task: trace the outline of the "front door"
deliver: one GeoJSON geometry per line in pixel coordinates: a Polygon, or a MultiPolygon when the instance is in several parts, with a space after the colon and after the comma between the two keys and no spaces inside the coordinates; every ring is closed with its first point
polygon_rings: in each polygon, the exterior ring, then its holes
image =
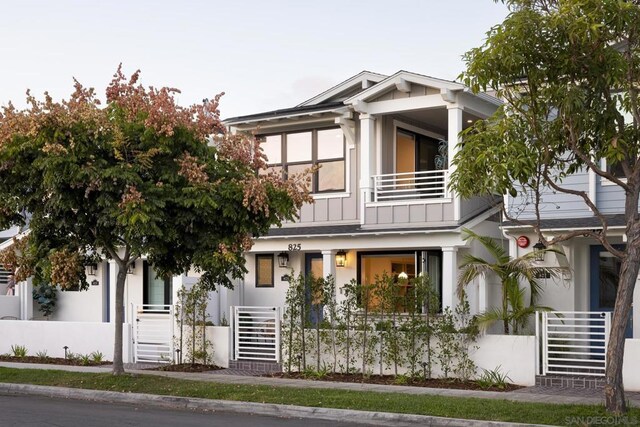
{"type": "Polygon", "coordinates": [[[306,290],[307,306],[310,310],[308,319],[309,318],[312,325],[316,325],[317,323],[322,321],[323,316],[322,293],[319,287],[318,280],[323,278],[323,256],[319,253],[307,253],[305,256],[305,264],[306,290]]]}
{"type": "MultiPolygon", "coordinates": [[[[590,311],[612,312],[614,308],[617,293],[621,264],[621,260],[615,257],[600,245],[591,246],[590,261],[590,311]]],[[[628,324],[626,334],[627,338],[632,338],[632,321],[630,317],[628,324]]],[[[622,249],[622,246],[616,247],[622,249]]]]}

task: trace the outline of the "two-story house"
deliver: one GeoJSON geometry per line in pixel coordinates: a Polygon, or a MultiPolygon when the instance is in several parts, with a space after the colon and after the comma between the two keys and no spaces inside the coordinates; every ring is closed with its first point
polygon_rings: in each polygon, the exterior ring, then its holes
{"type": "MultiPolygon", "coordinates": [[[[365,286],[385,271],[390,274],[406,273],[410,277],[424,272],[429,274],[438,288],[443,306],[454,306],[456,299],[455,285],[460,262],[465,252],[472,250],[461,238],[462,227],[470,228],[481,234],[500,236],[495,203],[483,198],[464,200],[448,189],[449,176],[452,171],[450,161],[456,153],[459,133],[475,121],[490,116],[501,102],[486,94],[475,95],[462,84],[401,70],[390,76],[364,71],[294,107],[227,119],[230,131],[256,134],[268,159],[269,168],[285,174],[298,172],[315,165],[320,167],[313,175],[310,189],[314,202],[303,206],[296,221],[271,230],[268,235],[257,239],[246,259],[249,272],[233,291],[221,291],[221,312],[225,313],[229,305],[258,306],[283,306],[288,285],[287,276],[291,272],[335,277],[338,289],[353,278],[365,286]]],[[[492,303],[487,284],[482,281],[470,288],[469,296],[472,312],[480,312],[492,303]]]]}

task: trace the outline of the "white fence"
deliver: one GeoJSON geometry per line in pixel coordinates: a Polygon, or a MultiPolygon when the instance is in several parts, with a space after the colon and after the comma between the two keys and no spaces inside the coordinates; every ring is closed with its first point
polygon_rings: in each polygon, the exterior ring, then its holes
{"type": "MultiPolygon", "coordinates": [[[[67,346],[69,352],[86,355],[95,352],[101,352],[106,360],[113,360],[114,338],[115,330],[114,323],[89,322],[27,321],[23,320],[5,320],[0,322],[0,354],[11,353],[11,346],[16,345],[25,346],[29,355],[34,355],[38,352],[45,351],[49,357],[65,357],[64,347],[67,346]]],[[[123,324],[123,358],[125,363],[130,363],[130,345],[131,341],[129,324],[123,324]]]]}
{"type": "Polygon", "coordinates": [[[234,351],[235,360],[248,360],[280,362],[280,354],[281,310],[279,307],[244,307],[232,306],[233,317],[234,351]]]}
{"type": "Polygon", "coordinates": [[[433,170],[431,171],[425,171],[391,174],[377,175],[373,176],[374,191],[374,202],[397,200],[419,199],[428,198],[443,198],[447,196],[448,170],[433,170]]]}
{"type": "Polygon", "coordinates": [[[174,332],[174,317],[173,319],[174,307],[171,305],[146,305],[132,305],[133,309],[132,318],[135,319],[133,336],[134,344],[134,359],[136,363],[172,363],[174,354],[174,344],[173,340],[174,332]]]}
{"type": "Polygon", "coordinates": [[[20,319],[20,299],[18,296],[14,296],[0,295],[0,320],[15,320],[20,319]]]}
{"type": "Polygon", "coordinates": [[[611,312],[574,312],[564,311],[562,312],[544,312],[536,314],[536,335],[539,341],[539,346],[535,347],[542,353],[536,360],[541,360],[542,366],[538,370],[542,375],[557,374],[595,376],[604,376],[606,364],[606,349],[609,336],[611,321],[611,312]]]}

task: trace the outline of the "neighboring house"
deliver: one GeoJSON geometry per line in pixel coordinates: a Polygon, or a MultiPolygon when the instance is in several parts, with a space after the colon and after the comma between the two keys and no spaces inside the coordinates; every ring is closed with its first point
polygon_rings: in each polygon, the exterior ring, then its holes
{"type": "MultiPolygon", "coordinates": [[[[559,265],[569,267],[570,273],[566,275],[564,286],[546,286],[540,302],[561,311],[578,311],[609,312],[613,311],[616,295],[621,261],[614,257],[602,247],[600,243],[589,237],[577,237],[561,244],[560,249],[565,253],[566,257],[548,253],[544,261],[544,265],[559,265]]],[[[569,176],[560,184],[564,187],[585,192],[597,207],[607,218],[609,240],[615,245],[625,246],[624,192],[620,187],[599,176],[592,171],[582,171],[569,176]]],[[[601,222],[587,206],[580,197],[562,193],[547,188],[542,193],[540,206],[541,218],[541,229],[544,235],[551,237],[557,233],[578,230],[597,230],[602,228],[601,222]]],[[[518,221],[508,222],[503,228],[506,235],[510,237],[510,254],[516,257],[531,250],[538,238],[529,226],[518,223],[532,221],[536,219],[531,198],[522,190],[516,197],[507,196],[504,201],[510,215],[518,221]],[[526,247],[518,247],[517,238],[521,236],[527,237],[531,243],[526,247]]],[[[635,292],[631,323],[627,332],[628,337],[640,338],[640,327],[633,327],[640,324],[640,311],[634,308],[640,306],[640,293],[635,292]]]]}
{"type": "MultiPolygon", "coordinates": [[[[481,198],[463,200],[447,188],[452,167],[450,161],[456,153],[459,133],[476,120],[486,118],[496,110],[501,101],[485,94],[474,95],[462,84],[401,70],[390,76],[364,71],[294,107],[227,119],[225,123],[231,131],[253,133],[260,139],[271,169],[285,174],[299,172],[313,165],[321,166],[312,178],[311,189],[314,203],[303,206],[296,221],[270,230],[269,234],[256,240],[252,250],[246,255],[248,272],[243,281],[221,303],[221,311],[226,313],[230,304],[249,306],[283,306],[288,285],[287,276],[290,272],[335,277],[338,289],[352,279],[364,284],[370,284],[385,271],[391,274],[407,273],[410,278],[424,271],[431,276],[439,289],[443,306],[454,306],[456,301],[455,286],[458,267],[464,254],[470,249],[461,238],[461,227],[470,228],[481,234],[499,236],[496,202],[481,198]],[[280,266],[280,258],[287,258],[286,267],[280,266]]],[[[486,283],[482,282],[468,288],[472,312],[484,311],[490,301],[486,283]]]]}

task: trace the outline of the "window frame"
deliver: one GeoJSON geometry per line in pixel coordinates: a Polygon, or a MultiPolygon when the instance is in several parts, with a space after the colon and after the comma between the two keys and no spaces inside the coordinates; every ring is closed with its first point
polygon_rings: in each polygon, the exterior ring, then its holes
{"type": "MultiPolygon", "coordinates": [[[[617,186],[617,184],[602,176],[600,176],[601,180],[601,185],[604,186],[617,186]]],[[[607,160],[603,158],[600,163],[601,169],[608,172],[611,172],[608,167],[607,160]]],[[[627,177],[619,177],[620,181],[627,183],[627,177]]],[[[590,172],[595,174],[596,173],[592,171],[593,172],[590,172]]],[[[596,174],[598,177],[599,175],[596,174]]]]}
{"type": "Polygon", "coordinates": [[[319,170],[312,174],[310,193],[313,195],[320,195],[347,192],[348,187],[347,146],[346,137],[339,126],[327,126],[310,129],[300,129],[288,131],[267,133],[259,135],[258,138],[262,140],[269,136],[280,136],[281,140],[280,163],[267,163],[268,168],[275,167],[281,167],[284,177],[288,177],[289,166],[304,165],[308,165],[312,167],[326,163],[343,161],[343,185],[341,189],[319,190],[319,170]],[[341,130],[342,136],[342,157],[322,159],[318,159],[318,132],[333,129],[341,130]],[[301,161],[289,162],[287,156],[288,134],[294,134],[307,133],[311,132],[311,160],[307,161],[301,161]]]}
{"type": "MultiPolygon", "coordinates": [[[[143,301],[143,305],[151,305],[149,302],[149,287],[150,283],[149,270],[153,271],[155,275],[156,274],[152,266],[147,260],[143,260],[143,301]]],[[[170,277],[164,277],[164,303],[160,305],[166,307],[172,305],[172,282],[170,277]]],[[[144,311],[155,311],[147,307],[144,311]]]]}
{"type": "Polygon", "coordinates": [[[275,270],[274,253],[269,253],[267,254],[255,254],[255,288],[275,288],[275,270]],[[269,259],[271,262],[271,281],[270,285],[262,285],[259,283],[260,271],[259,272],[260,264],[259,259],[269,259]]]}

